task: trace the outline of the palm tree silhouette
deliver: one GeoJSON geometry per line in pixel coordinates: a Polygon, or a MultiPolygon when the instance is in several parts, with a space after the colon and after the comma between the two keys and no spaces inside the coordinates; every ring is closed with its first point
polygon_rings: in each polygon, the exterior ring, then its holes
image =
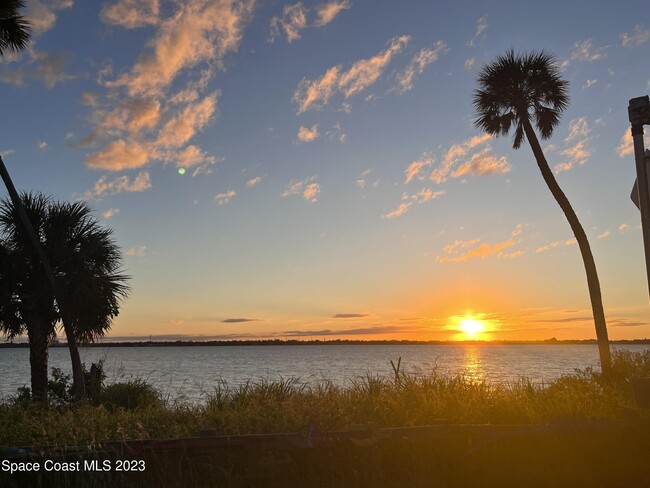
{"type": "Polygon", "coordinates": [[[4,55],[7,50],[16,52],[25,48],[29,40],[30,27],[28,23],[20,13],[24,5],[24,0],[0,0],[0,56],[4,55]]]}
{"type": "Polygon", "coordinates": [[[581,253],[586,273],[599,350],[602,372],[607,375],[611,369],[611,360],[606,323],[598,277],[594,260],[587,237],[570,203],[554,177],[543,152],[533,126],[537,127],[542,139],[550,138],[568,104],[568,82],[562,78],[553,56],[544,51],[535,53],[515,54],[514,50],[510,50],[482,68],[478,76],[479,88],[474,92],[473,103],[478,115],[475,121],[476,127],[494,136],[505,136],[514,128],[512,148],[519,149],[524,139],[528,140],[541,173],[552,194],[564,213],[574,234],[581,253]]]}
{"type": "MultiPolygon", "coordinates": [[[[62,323],[68,340],[88,342],[104,335],[111,325],[112,319],[118,315],[120,302],[128,294],[127,277],[120,272],[121,258],[119,249],[112,238],[112,231],[101,227],[92,214],[92,208],[85,203],[54,202],[43,195],[24,194],[21,199],[32,226],[39,237],[57,284],[56,301],[51,287],[41,268],[41,260],[23,226],[14,205],[5,199],[0,206],[0,277],[4,287],[0,295],[0,330],[12,338],[27,331],[29,337],[32,393],[35,398],[47,399],[47,380],[48,344],[54,335],[57,323],[62,323]]],[[[77,347],[70,348],[73,365],[75,384],[83,384],[83,373],[77,347]],[[74,370],[76,361],[79,365],[79,371],[74,370]]]]}

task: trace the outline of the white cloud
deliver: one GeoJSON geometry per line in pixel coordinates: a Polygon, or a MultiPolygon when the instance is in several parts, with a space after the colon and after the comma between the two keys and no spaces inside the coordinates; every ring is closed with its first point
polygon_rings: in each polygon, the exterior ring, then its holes
{"type": "Polygon", "coordinates": [[[592,39],[588,39],[574,43],[571,55],[571,60],[592,62],[606,57],[606,47],[595,47],[592,43],[592,39]]]}
{"type": "Polygon", "coordinates": [[[650,29],[645,29],[640,25],[636,25],[633,32],[630,34],[626,33],[622,33],[620,37],[622,46],[630,48],[638,47],[646,43],[650,40],[650,29]]]}
{"type": "Polygon", "coordinates": [[[273,17],[271,20],[271,35],[269,40],[272,42],[282,33],[284,33],[288,42],[290,43],[301,38],[301,31],[308,27],[307,16],[307,8],[300,2],[293,5],[285,5],[283,9],[283,13],[282,17],[273,17]]]}
{"type": "Polygon", "coordinates": [[[302,126],[299,128],[297,136],[299,142],[311,142],[318,138],[320,135],[318,127],[318,123],[310,128],[302,126]]]}
{"type": "Polygon", "coordinates": [[[407,66],[402,72],[397,74],[397,86],[396,88],[399,93],[403,93],[412,89],[415,76],[421,74],[428,65],[438,60],[440,55],[448,51],[447,44],[443,41],[439,40],[434,44],[432,49],[428,48],[423,48],[415,55],[407,66]]]}
{"type": "Polygon", "coordinates": [[[472,39],[466,43],[467,46],[472,47],[477,45],[481,43],[485,36],[485,33],[489,25],[488,22],[488,15],[486,14],[479,18],[476,23],[476,28],[475,33],[472,39]]]}
{"type": "Polygon", "coordinates": [[[38,81],[43,83],[47,88],[52,89],[56,84],[77,78],[78,76],[66,72],[70,59],[70,54],[63,52],[51,52],[39,51],[33,48],[28,50],[30,60],[18,67],[3,65],[0,70],[0,82],[11,84],[18,86],[24,86],[31,81],[38,81]]]}
{"type": "Polygon", "coordinates": [[[469,71],[471,71],[474,67],[476,63],[476,59],[475,57],[471,57],[467,59],[466,59],[464,63],[464,68],[469,71]]]}
{"type": "Polygon", "coordinates": [[[605,238],[611,235],[609,230],[605,230],[605,231],[598,235],[597,238],[600,239],[605,238]]]}
{"type": "Polygon", "coordinates": [[[445,182],[450,175],[455,178],[461,177],[466,174],[478,175],[482,175],[494,173],[504,173],[510,171],[510,166],[505,157],[502,157],[498,159],[491,155],[492,148],[489,144],[483,149],[476,151],[476,148],[485,144],[493,137],[488,134],[482,134],[471,138],[459,144],[452,145],[445,153],[439,166],[432,171],[430,175],[430,179],[438,184],[445,182]],[[459,169],[452,173],[453,167],[460,165],[459,169]],[[467,161],[467,155],[472,152],[473,153],[467,161]]]}
{"type": "Polygon", "coordinates": [[[565,149],[559,153],[568,159],[559,163],[554,168],[555,174],[572,169],[576,164],[581,165],[585,164],[588,160],[590,156],[590,150],[588,146],[590,139],[590,134],[591,130],[586,117],[580,117],[572,120],[569,124],[569,133],[564,140],[565,145],[565,149]]]}
{"type": "Polygon", "coordinates": [[[492,148],[489,146],[471,156],[469,160],[458,167],[452,175],[455,179],[466,175],[481,176],[492,174],[502,174],[511,172],[512,168],[506,157],[502,156],[498,158],[492,155],[492,148]]]}
{"type": "Polygon", "coordinates": [[[582,87],[583,91],[585,89],[591,88],[590,87],[597,83],[598,80],[596,79],[587,79],[587,80],[583,86],[582,87]]]}
{"type": "Polygon", "coordinates": [[[87,155],[86,160],[87,167],[115,171],[139,168],[145,165],[149,162],[149,154],[150,150],[149,146],[134,140],[127,140],[119,139],[109,143],[99,151],[87,155]]]}
{"type": "Polygon", "coordinates": [[[37,143],[37,147],[39,151],[40,152],[44,152],[48,147],[48,143],[45,141],[40,141],[37,143]]]}
{"type": "Polygon", "coordinates": [[[237,194],[236,191],[232,190],[228,190],[228,191],[221,193],[217,194],[214,198],[218,205],[223,205],[229,203],[233,197],[234,198],[237,194]]]}
{"type": "Polygon", "coordinates": [[[405,171],[406,177],[405,184],[409,183],[416,178],[420,180],[424,179],[424,176],[420,173],[422,173],[423,168],[431,166],[435,161],[430,155],[426,154],[422,156],[421,160],[411,162],[405,171]]]}
{"type": "MultiPolygon", "coordinates": [[[[619,145],[616,150],[618,156],[622,158],[629,155],[634,155],[634,149],[633,140],[630,129],[627,128],[621,138],[619,145]]],[[[644,138],[644,144],[646,148],[650,148],[650,137],[646,131],[644,138]]]]}
{"type": "Polygon", "coordinates": [[[140,245],[142,246],[138,246],[131,248],[130,248],[124,253],[128,256],[134,256],[143,257],[146,255],[146,251],[147,247],[144,245],[140,245]]]}
{"type": "Polygon", "coordinates": [[[120,212],[120,209],[116,208],[109,208],[109,209],[102,213],[103,218],[107,220],[116,215],[120,212]]]}
{"type": "Polygon", "coordinates": [[[282,195],[284,197],[296,195],[300,195],[306,200],[312,203],[316,202],[320,191],[320,185],[315,182],[317,176],[313,176],[302,180],[292,180],[287,186],[282,195]]]}
{"type": "Polygon", "coordinates": [[[410,36],[399,36],[389,40],[387,49],[370,58],[357,61],[347,71],[343,71],[339,65],[328,69],[323,76],[315,80],[302,79],[295,90],[292,99],[298,106],[298,115],[310,109],[319,109],[324,107],[335,93],[342,93],[346,99],[365,90],[376,82],[382,74],[394,56],[401,52],[408,43],[410,36]]]}
{"type": "Polygon", "coordinates": [[[315,27],[321,27],[327,25],[335,19],[342,10],[349,9],[351,6],[349,0],[342,0],[340,1],[335,0],[316,6],[317,19],[315,23],[315,27]]]}
{"type": "Polygon", "coordinates": [[[103,22],[131,29],[157,24],[159,20],[159,0],[119,0],[112,4],[104,6],[101,12],[100,17],[103,22]]]}
{"type": "Polygon", "coordinates": [[[150,174],[146,171],[141,171],[132,181],[125,175],[117,177],[111,180],[105,175],[95,182],[93,188],[85,192],[82,199],[99,199],[103,197],[113,195],[124,192],[141,192],[151,188],[150,174]]]}
{"type": "Polygon", "coordinates": [[[25,2],[27,6],[25,17],[29,23],[33,36],[39,36],[53,28],[57,19],[57,11],[71,8],[73,5],[73,0],[32,0],[25,2]]]}
{"type": "Polygon", "coordinates": [[[246,185],[248,188],[252,188],[258,185],[261,181],[261,177],[257,176],[248,180],[246,183],[246,185]]]}

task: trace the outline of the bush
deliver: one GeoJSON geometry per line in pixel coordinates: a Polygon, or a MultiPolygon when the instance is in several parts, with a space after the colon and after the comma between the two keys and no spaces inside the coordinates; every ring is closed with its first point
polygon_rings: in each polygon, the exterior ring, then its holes
{"type": "Polygon", "coordinates": [[[129,410],[146,407],[155,407],[162,406],[162,401],[160,393],[151,385],[141,379],[138,378],[124,383],[117,383],[104,387],[101,393],[100,399],[102,404],[109,408],[123,408],[129,410]]]}

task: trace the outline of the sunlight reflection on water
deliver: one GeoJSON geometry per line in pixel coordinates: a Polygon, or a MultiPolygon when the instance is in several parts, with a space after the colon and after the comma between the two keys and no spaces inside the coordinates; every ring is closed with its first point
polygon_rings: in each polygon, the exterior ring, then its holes
{"type": "MultiPolygon", "coordinates": [[[[463,375],[474,380],[493,382],[514,382],[524,378],[537,383],[547,382],[565,374],[573,373],[576,368],[598,367],[598,353],[596,345],[460,345],[339,345],[187,347],[101,347],[81,349],[82,360],[88,365],[103,358],[107,375],[107,384],[138,377],[150,382],[171,399],[182,398],[192,401],[198,401],[222,382],[233,388],[248,381],[273,381],[296,378],[303,382],[330,381],[341,386],[350,386],[351,382],[370,374],[388,377],[394,376],[390,361],[402,357],[401,370],[407,373],[429,374],[433,371],[440,375],[463,375]]],[[[18,387],[29,384],[29,352],[27,348],[15,349],[0,349],[0,396],[5,397],[16,393],[18,387]]],[[[58,367],[70,374],[69,354],[66,348],[51,348],[49,368],[58,367]]],[[[613,347],[641,351],[650,346],[634,345],[613,347]]]]}

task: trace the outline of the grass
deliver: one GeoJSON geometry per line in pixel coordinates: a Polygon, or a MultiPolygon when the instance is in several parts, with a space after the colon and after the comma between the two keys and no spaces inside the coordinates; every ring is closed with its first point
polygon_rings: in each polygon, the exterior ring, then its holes
{"type": "Polygon", "coordinates": [[[239,449],[221,449],[214,452],[148,456],[146,473],[73,474],[63,473],[43,475],[47,480],[0,474],[0,486],[37,482],[47,486],[85,486],[83,478],[94,486],[138,485],[143,486],[597,486],[650,486],[650,475],[644,467],[650,451],[650,413],[635,406],[632,382],[635,378],[650,377],[650,351],[639,354],[619,350],[615,355],[615,374],[606,380],[592,370],[582,370],[542,386],[523,380],[505,385],[471,380],[462,376],[412,375],[401,373],[391,380],[368,374],[345,389],[328,382],[308,386],[296,380],[250,382],[234,388],[221,383],[198,405],[167,401],[147,384],[139,380],[104,388],[100,405],[46,407],[23,401],[0,405],[0,446],[63,444],[86,445],[109,440],[191,437],[207,427],[222,435],[297,432],[312,424],[324,432],[345,429],[358,424],[373,424],[379,427],[427,426],[443,419],[453,424],[526,424],[567,426],[566,432],[550,431],[539,435],[498,439],[478,446],[475,438],[450,439],[444,442],[430,440],[380,442],[365,448],[344,443],[336,447],[287,451],[257,451],[253,453],[239,449]],[[604,432],[571,432],[575,422],[631,418],[628,428],[604,432]]]}

